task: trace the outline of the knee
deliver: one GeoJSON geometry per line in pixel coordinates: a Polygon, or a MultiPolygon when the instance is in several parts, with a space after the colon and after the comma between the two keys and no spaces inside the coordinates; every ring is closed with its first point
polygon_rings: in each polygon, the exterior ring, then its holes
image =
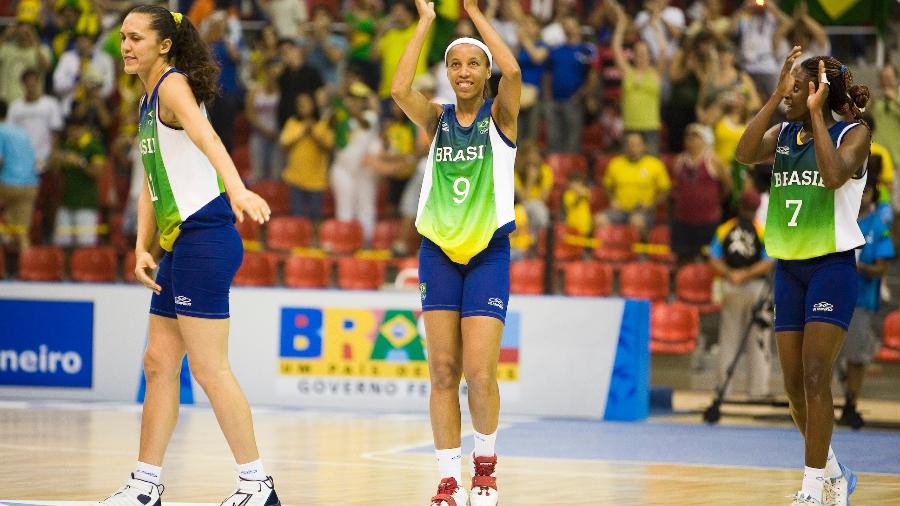
{"type": "Polygon", "coordinates": [[[207,360],[191,360],[189,356],[191,374],[198,383],[203,387],[213,384],[224,374],[230,373],[230,367],[227,361],[207,360]]]}
{"type": "Polygon", "coordinates": [[[803,380],[804,388],[807,397],[813,396],[817,397],[830,391],[831,373],[831,366],[821,361],[815,359],[804,364],[804,370],[805,372],[803,380]]]}
{"type": "Polygon", "coordinates": [[[182,357],[176,357],[170,353],[168,354],[152,347],[148,347],[144,354],[143,361],[143,369],[147,381],[172,380],[177,380],[180,376],[182,357]]]}
{"type": "Polygon", "coordinates": [[[492,389],[496,388],[497,384],[496,373],[496,367],[474,367],[466,369],[465,374],[466,381],[469,391],[477,393],[482,392],[488,392],[492,389]]]}
{"type": "Polygon", "coordinates": [[[431,359],[430,370],[431,385],[433,390],[457,390],[459,386],[461,375],[461,370],[459,365],[453,360],[449,358],[438,358],[431,359]]]}

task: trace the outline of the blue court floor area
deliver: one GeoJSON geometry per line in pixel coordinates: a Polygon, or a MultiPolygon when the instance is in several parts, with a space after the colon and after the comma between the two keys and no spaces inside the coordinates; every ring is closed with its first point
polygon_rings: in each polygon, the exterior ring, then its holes
{"type": "MultiPolygon", "coordinates": [[[[661,463],[792,469],[803,466],[803,442],[798,430],[787,428],[716,426],[655,422],[627,423],[544,419],[503,425],[497,439],[497,454],[508,456],[630,462],[635,463],[661,463]]],[[[879,431],[860,431],[834,430],[832,446],[840,461],[858,472],[894,474],[900,475],[900,433],[879,431]]],[[[463,455],[472,451],[472,437],[463,437],[463,455]]],[[[407,450],[416,453],[434,451],[430,445],[407,450]]]]}

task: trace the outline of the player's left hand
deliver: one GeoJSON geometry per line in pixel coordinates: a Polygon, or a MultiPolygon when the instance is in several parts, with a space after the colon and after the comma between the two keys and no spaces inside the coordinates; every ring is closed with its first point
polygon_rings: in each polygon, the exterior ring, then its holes
{"type": "Polygon", "coordinates": [[[824,61],[820,60],[818,66],[818,88],[815,83],[811,81],[808,83],[809,89],[809,94],[807,100],[807,107],[812,112],[817,112],[821,111],[827,100],[829,89],[829,83],[825,71],[825,66],[824,61]]]}
{"type": "Polygon", "coordinates": [[[232,195],[229,195],[233,211],[239,222],[243,222],[245,212],[249,218],[261,224],[265,223],[270,219],[271,211],[268,205],[264,199],[255,193],[245,188],[232,195]]]}

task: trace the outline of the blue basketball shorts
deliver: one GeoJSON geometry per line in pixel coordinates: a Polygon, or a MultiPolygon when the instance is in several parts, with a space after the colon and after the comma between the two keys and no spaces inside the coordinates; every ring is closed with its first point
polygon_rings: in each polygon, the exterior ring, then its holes
{"type": "Polygon", "coordinates": [[[775,313],[775,331],[802,331],[807,322],[824,322],[838,326],[847,331],[857,302],[858,289],[856,261],[854,249],[805,260],[778,260],[776,265],[774,297],[775,313]]]}
{"type": "Polygon", "coordinates": [[[502,235],[493,238],[485,249],[464,265],[453,262],[437,245],[427,238],[423,238],[419,255],[419,270],[420,288],[423,311],[441,310],[458,311],[461,317],[478,316],[493,317],[505,322],[510,289],[510,244],[508,235],[502,235]]]}
{"type": "Polygon", "coordinates": [[[243,248],[241,239],[233,224],[207,228],[183,229],[176,241],[171,252],[166,252],[159,264],[156,282],[162,288],[159,295],[153,293],[149,313],[174,319],[179,315],[212,319],[229,319],[229,292],[231,283],[243,260],[243,248]]]}

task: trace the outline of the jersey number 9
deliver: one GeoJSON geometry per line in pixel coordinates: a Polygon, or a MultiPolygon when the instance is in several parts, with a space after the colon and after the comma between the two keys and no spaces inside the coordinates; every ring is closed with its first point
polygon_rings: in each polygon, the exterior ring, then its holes
{"type": "Polygon", "coordinates": [[[467,178],[463,177],[459,177],[454,181],[453,185],[453,189],[456,196],[452,200],[457,204],[461,204],[465,201],[468,196],[470,189],[470,182],[467,178]]]}

